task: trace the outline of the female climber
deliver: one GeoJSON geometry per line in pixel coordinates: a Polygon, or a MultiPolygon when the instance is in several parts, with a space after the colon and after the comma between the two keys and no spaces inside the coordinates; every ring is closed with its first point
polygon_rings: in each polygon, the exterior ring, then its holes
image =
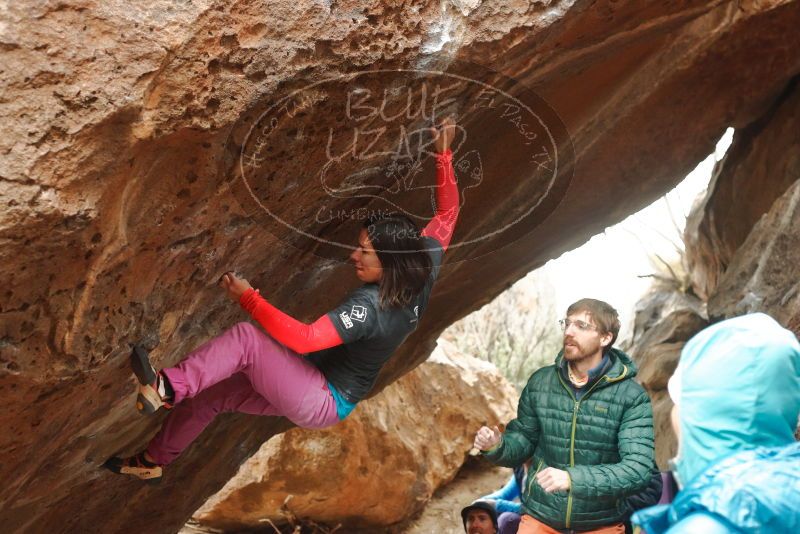
{"type": "Polygon", "coordinates": [[[160,482],[164,466],[175,460],[221,411],[286,417],[299,427],[319,429],[343,420],[370,391],[382,366],[416,327],[426,306],[444,254],[450,242],[459,210],[459,198],[450,149],[457,125],[449,118],[432,128],[437,164],[435,216],[421,232],[411,220],[401,214],[366,220],[358,236],[358,245],[350,256],[357,276],[363,283],[337,307],[307,326],[278,310],[245,280],[227,272],[219,283],[267,332],[243,321],[196,349],[174,367],[155,371],[144,348],[136,346],[131,354],[131,366],[140,384],[136,409],[149,415],[162,407],[170,411],[162,427],[145,450],[129,458],[112,457],[103,465],[114,473],[131,475],[152,483],[160,482]]]}

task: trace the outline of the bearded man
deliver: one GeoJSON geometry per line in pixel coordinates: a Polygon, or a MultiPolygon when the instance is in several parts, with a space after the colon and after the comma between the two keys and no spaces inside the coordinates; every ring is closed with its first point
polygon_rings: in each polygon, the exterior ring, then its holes
{"type": "Polygon", "coordinates": [[[625,532],[624,521],[630,513],[626,498],[648,486],[654,464],[654,443],[652,409],[647,392],[633,380],[637,369],[628,355],[612,347],[621,326],[616,310],[604,301],[583,298],[568,308],[566,318],[560,321],[563,332],[563,349],[557,356],[553,365],[539,369],[532,375],[521,395],[516,419],[510,421],[504,433],[497,428],[482,427],[476,434],[475,445],[490,461],[502,466],[515,467],[532,457],[532,472],[522,493],[522,515],[518,534],[590,532],[608,534],[625,532]]]}

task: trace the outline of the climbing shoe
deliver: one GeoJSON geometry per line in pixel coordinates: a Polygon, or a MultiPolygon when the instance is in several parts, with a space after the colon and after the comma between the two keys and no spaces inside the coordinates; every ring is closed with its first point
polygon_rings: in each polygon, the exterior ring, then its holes
{"type": "Polygon", "coordinates": [[[103,465],[107,469],[117,474],[131,475],[145,481],[149,484],[157,484],[161,482],[163,473],[162,466],[146,460],[144,452],[141,452],[136,455],[128,458],[113,457],[107,460],[103,465]]]}
{"type": "Polygon", "coordinates": [[[156,371],[150,363],[148,352],[142,347],[137,345],[133,347],[130,359],[131,367],[140,384],[136,402],[137,410],[141,413],[150,414],[154,413],[163,406],[168,409],[172,408],[172,401],[174,394],[168,380],[163,373],[156,371]]]}

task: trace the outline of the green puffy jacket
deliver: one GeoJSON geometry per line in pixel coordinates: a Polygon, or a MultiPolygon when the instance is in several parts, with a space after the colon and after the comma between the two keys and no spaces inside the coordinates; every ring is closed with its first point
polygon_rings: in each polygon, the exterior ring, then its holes
{"type": "Polygon", "coordinates": [[[645,488],[649,482],[654,461],[654,443],[652,410],[649,398],[644,389],[632,379],[636,373],[636,367],[626,353],[612,348],[609,352],[611,362],[607,372],[587,385],[588,391],[577,401],[567,382],[560,352],[555,364],[536,371],[529,380],[520,398],[517,417],[508,424],[499,446],[484,453],[493,463],[514,468],[529,458],[533,458],[532,473],[528,478],[522,492],[523,511],[553,528],[587,530],[623,521],[627,511],[625,497],[645,488]],[[547,467],[567,470],[571,481],[571,489],[567,492],[546,493],[535,481],[533,474],[547,467]]]}

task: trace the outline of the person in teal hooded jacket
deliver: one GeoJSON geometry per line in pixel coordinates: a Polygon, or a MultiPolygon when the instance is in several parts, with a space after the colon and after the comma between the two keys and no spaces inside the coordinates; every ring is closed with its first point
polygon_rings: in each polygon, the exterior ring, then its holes
{"type": "Polygon", "coordinates": [[[704,330],[691,339],[683,349],[679,364],[669,384],[669,393],[675,404],[671,418],[679,441],[678,455],[673,462],[680,490],[672,504],[652,507],[633,514],[633,524],[641,533],[656,534],[702,533],[706,534],[757,533],[800,533],[800,444],[793,438],[800,412],[800,346],[794,334],[762,312],[722,321],[704,330]]]}

